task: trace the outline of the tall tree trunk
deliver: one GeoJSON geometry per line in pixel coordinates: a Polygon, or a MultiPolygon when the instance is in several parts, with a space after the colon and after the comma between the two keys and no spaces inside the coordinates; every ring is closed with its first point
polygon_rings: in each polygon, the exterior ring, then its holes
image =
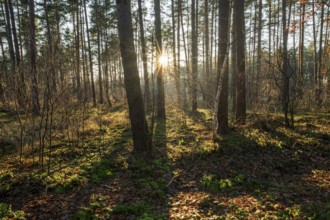
{"type": "Polygon", "coordinates": [[[33,115],[39,115],[40,113],[39,95],[38,84],[37,76],[36,61],[36,52],[35,31],[35,15],[34,4],[34,0],[29,0],[29,16],[30,44],[30,70],[31,74],[32,92],[32,111],[33,115]]]}
{"type": "Polygon", "coordinates": [[[79,10],[80,12],[79,0],[77,0],[76,5],[76,11],[74,16],[76,16],[76,36],[75,43],[76,49],[75,47],[76,57],[76,80],[76,88],[77,96],[78,100],[81,100],[82,97],[81,92],[81,78],[80,74],[81,70],[80,59],[80,27],[79,10]]]}
{"type": "Polygon", "coordinates": [[[305,23],[305,10],[306,2],[300,2],[301,6],[300,21],[300,25],[299,44],[299,63],[298,84],[299,96],[301,96],[303,91],[302,89],[303,79],[304,78],[303,74],[303,70],[304,64],[303,65],[304,59],[304,35],[305,29],[304,31],[305,23]]]}
{"type": "Polygon", "coordinates": [[[255,90],[256,92],[255,97],[256,103],[258,103],[259,93],[259,82],[261,71],[261,57],[262,53],[261,44],[262,26],[262,19],[263,13],[262,15],[263,5],[262,0],[259,0],[258,16],[258,32],[257,49],[257,67],[256,82],[256,86],[255,90]]]}
{"type": "MultiPolygon", "coordinates": [[[[181,0],[178,0],[178,6],[177,11],[178,9],[177,18],[177,66],[176,71],[177,77],[176,75],[177,81],[176,80],[177,95],[177,101],[180,107],[182,107],[181,90],[181,51],[181,40],[180,33],[181,9],[181,0]]],[[[185,100],[185,98],[182,99],[185,100]]],[[[184,92],[183,94],[185,94],[184,92]]]]}
{"type": "Polygon", "coordinates": [[[11,22],[13,37],[14,45],[15,49],[16,63],[17,67],[20,63],[20,56],[18,40],[16,28],[15,19],[15,17],[12,2],[12,0],[7,0],[8,2],[9,9],[10,13],[11,22]]]}
{"type": "Polygon", "coordinates": [[[86,1],[88,0],[83,0],[84,6],[84,10],[86,26],[87,41],[88,45],[89,63],[90,71],[91,83],[92,95],[93,105],[95,108],[96,104],[96,100],[95,87],[94,79],[93,68],[93,62],[91,50],[90,36],[89,29],[88,19],[87,12],[86,1]]]}
{"type": "Polygon", "coordinates": [[[143,14],[142,9],[142,0],[138,0],[138,8],[139,16],[140,36],[141,43],[142,57],[143,64],[144,82],[144,91],[146,107],[146,111],[149,112],[151,111],[151,102],[150,89],[149,80],[147,56],[146,45],[144,30],[143,14]]]}
{"type": "Polygon", "coordinates": [[[175,26],[176,28],[175,19],[174,2],[174,0],[171,0],[171,12],[172,30],[172,40],[173,44],[172,47],[173,61],[174,77],[176,88],[177,103],[180,107],[180,84],[178,74],[177,63],[176,46],[176,37],[175,26]]]}
{"type": "Polygon", "coordinates": [[[188,91],[188,89],[190,81],[190,76],[189,71],[190,73],[189,62],[188,51],[187,46],[185,34],[184,26],[183,21],[183,17],[181,0],[179,0],[180,4],[179,5],[180,18],[182,34],[183,44],[185,60],[186,68],[186,76],[184,81],[183,98],[184,100],[183,107],[186,109],[188,105],[188,100],[190,99],[190,95],[188,91]]]}
{"type": "Polygon", "coordinates": [[[198,38],[196,24],[196,1],[194,0],[192,0],[191,7],[191,19],[192,39],[192,60],[191,58],[192,64],[192,82],[191,89],[192,95],[191,93],[192,101],[192,111],[197,111],[197,87],[198,67],[198,47],[197,42],[198,38]]]}
{"type": "Polygon", "coordinates": [[[237,46],[237,86],[236,93],[237,97],[236,102],[236,120],[239,124],[240,123],[244,124],[246,120],[246,90],[245,83],[246,85],[245,78],[245,26],[244,9],[244,5],[242,1],[238,0],[234,0],[234,9],[236,12],[234,19],[236,19],[237,46]]]}
{"type": "Polygon", "coordinates": [[[282,109],[284,113],[286,126],[290,125],[288,117],[289,99],[289,85],[288,60],[287,41],[288,43],[288,31],[286,15],[286,10],[287,2],[286,0],[282,0],[282,28],[283,42],[282,63],[282,109]]]}
{"type": "Polygon", "coordinates": [[[232,25],[231,49],[231,53],[232,77],[232,113],[236,114],[236,102],[237,96],[236,92],[237,84],[237,41],[236,18],[236,10],[233,10],[232,17],[233,18],[232,25]]]}
{"type": "Polygon", "coordinates": [[[319,45],[318,64],[318,83],[317,90],[318,88],[317,99],[317,103],[318,107],[321,107],[322,103],[322,97],[321,99],[322,93],[322,83],[323,79],[322,70],[322,63],[323,59],[322,55],[323,51],[323,37],[324,19],[324,7],[325,3],[321,3],[321,8],[320,27],[320,34],[319,45]]]}
{"type": "Polygon", "coordinates": [[[219,7],[219,35],[218,52],[219,50],[218,57],[218,63],[217,74],[221,84],[220,97],[219,95],[218,108],[217,116],[218,124],[217,133],[222,134],[227,133],[229,129],[228,124],[228,86],[229,82],[228,63],[228,59],[225,60],[225,57],[229,55],[225,53],[227,53],[229,46],[229,34],[228,34],[230,30],[229,26],[230,6],[230,0],[220,0],[219,7]]]}
{"type": "Polygon", "coordinates": [[[206,83],[204,84],[205,86],[205,99],[204,101],[210,102],[210,98],[212,93],[210,81],[210,59],[209,54],[210,56],[209,48],[210,50],[209,37],[209,10],[208,8],[209,2],[208,0],[204,0],[204,29],[205,47],[205,79],[206,83]]]}
{"type": "Polygon", "coordinates": [[[104,72],[105,80],[104,78],[105,82],[105,92],[106,100],[109,106],[111,107],[112,105],[110,98],[110,92],[109,75],[109,58],[110,60],[109,54],[109,50],[110,50],[107,44],[107,42],[105,46],[105,51],[106,55],[105,62],[104,72]]]}
{"type": "Polygon", "coordinates": [[[44,1],[44,6],[46,25],[47,33],[48,49],[48,53],[47,55],[49,60],[48,64],[50,67],[51,81],[51,85],[52,91],[56,91],[56,73],[54,65],[54,52],[53,47],[54,49],[52,34],[50,28],[49,16],[48,11],[49,13],[47,1],[45,0],[44,1]]]}
{"type": "Polygon", "coordinates": [[[12,29],[10,16],[10,12],[8,2],[8,0],[5,0],[4,2],[5,7],[6,23],[6,33],[8,45],[10,58],[11,62],[11,66],[12,76],[13,77],[14,72],[15,74],[16,64],[15,53],[13,44],[12,29]]]}
{"type": "Polygon", "coordinates": [[[117,9],[118,15],[118,24],[122,62],[124,70],[124,78],[129,110],[129,115],[131,123],[134,147],[134,153],[141,154],[145,153],[149,155],[151,154],[151,139],[149,135],[147,122],[146,119],[139,77],[137,63],[137,59],[134,46],[133,31],[132,25],[131,10],[131,4],[130,0],[116,0],[117,9]]]}
{"type": "Polygon", "coordinates": [[[55,10],[56,28],[56,35],[55,54],[58,61],[58,66],[57,64],[58,70],[58,71],[60,74],[60,83],[61,89],[63,89],[64,83],[64,72],[62,64],[63,62],[62,53],[61,38],[60,23],[61,19],[59,11],[59,0],[56,0],[55,2],[56,12],[55,10]]]}
{"type": "Polygon", "coordinates": [[[102,75],[101,58],[101,33],[100,20],[99,13],[101,13],[99,4],[99,0],[95,0],[96,13],[96,17],[97,35],[97,40],[98,66],[98,70],[99,88],[99,98],[98,103],[103,104],[103,84],[102,75]]]}
{"type": "Polygon", "coordinates": [[[154,0],[155,21],[155,28],[156,44],[156,48],[157,68],[156,66],[157,72],[157,117],[160,119],[164,119],[166,118],[165,109],[165,95],[164,86],[163,71],[163,67],[160,63],[159,60],[162,54],[162,44],[161,17],[160,12],[161,14],[160,7],[160,0],[154,0]]]}
{"type": "Polygon", "coordinates": [[[270,74],[272,67],[271,63],[272,57],[272,41],[271,43],[272,38],[271,34],[272,34],[271,28],[272,22],[272,18],[271,14],[272,10],[272,1],[270,0],[268,2],[269,5],[268,6],[269,10],[268,15],[268,62],[269,66],[268,64],[268,70],[270,74]]]}

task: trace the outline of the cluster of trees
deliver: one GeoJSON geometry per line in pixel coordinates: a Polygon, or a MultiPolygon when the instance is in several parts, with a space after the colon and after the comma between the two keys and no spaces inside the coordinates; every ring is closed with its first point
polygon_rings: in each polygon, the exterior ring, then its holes
{"type": "Polygon", "coordinates": [[[64,1],[52,0],[0,0],[0,44],[1,48],[0,83],[0,97],[3,105],[38,116],[50,111],[65,100],[65,104],[74,103],[79,105],[96,107],[100,104],[110,105],[123,99],[125,87],[136,152],[147,152],[151,150],[151,138],[145,114],[156,111],[156,116],[162,120],[166,119],[165,104],[170,103],[196,112],[199,106],[213,108],[215,113],[214,122],[215,134],[227,133],[229,129],[228,121],[229,112],[233,112],[237,123],[245,123],[247,109],[254,111],[275,111],[279,109],[284,113],[286,126],[294,126],[294,112],[300,109],[317,109],[329,107],[328,97],[330,90],[329,3],[324,0],[251,0],[247,1],[235,0],[177,0],[165,1],[95,0],[68,0],[64,1]],[[160,62],[160,58],[165,55],[170,58],[167,66],[160,62]]]}

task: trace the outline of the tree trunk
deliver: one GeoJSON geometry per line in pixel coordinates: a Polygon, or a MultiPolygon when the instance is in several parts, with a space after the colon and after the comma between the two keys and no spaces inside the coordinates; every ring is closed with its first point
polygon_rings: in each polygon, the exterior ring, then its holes
{"type": "Polygon", "coordinates": [[[156,54],[157,64],[156,68],[157,72],[157,117],[160,119],[164,119],[166,118],[165,109],[165,93],[164,88],[163,71],[163,67],[160,63],[159,60],[162,54],[162,44],[161,17],[160,12],[161,14],[160,7],[160,0],[154,0],[155,21],[155,26],[156,46],[156,54]]]}
{"type": "Polygon", "coordinates": [[[13,75],[15,73],[16,65],[15,53],[13,43],[12,31],[11,24],[10,13],[9,9],[8,0],[5,0],[4,2],[5,7],[6,23],[6,32],[8,45],[10,58],[11,62],[11,69],[13,75]]]}
{"type": "Polygon", "coordinates": [[[236,114],[236,101],[237,97],[236,93],[237,83],[237,37],[236,22],[237,22],[235,18],[236,18],[236,12],[237,11],[233,10],[233,19],[232,24],[231,51],[231,56],[232,74],[232,113],[236,114]]]}
{"type": "Polygon", "coordinates": [[[17,67],[20,63],[20,56],[18,40],[16,28],[15,19],[15,17],[12,2],[12,0],[7,0],[8,2],[9,9],[10,13],[11,22],[13,37],[14,45],[15,49],[16,63],[17,67]]]}
{"type": "Polygon", "coordinates": [[[204,83],[205,87],[205,100],[208,104],[210,102],[210,98],[212,93],[211,89],[210,78],[210,53],[209,51],[210,47],[209,38],[209,10],[208,8],[209,2],[208,0],[204,0],[204,29],[205,49],[205,80],[206,82],[204,83]]]}
{"type": "Polygon", "coordinates": [[[102,104],[104,103],[103,98],[103,86],[101,61],[101,35],[100,22],[99,13],[101,13],[98,0],[95,0],[96,13],[96,17],[97,35],[97,45],[98,63],[98,70],[99,88],[99,98],[98,103],[102,104]]]}
{"type": "Polygon", "coordinates": [[[149,135],[147,122],[146,119],[139,77],[137,63],[137,59],[134,46],[131,12],[131,4],[130,0],[116,0],[117,9],[118,13],[118,26],[120,42],[120,47],[123,67],[124,69],[124,79],[129,111],[129,115],[131,123],[134,146],[134,153],[141,154],[145,153],[149,155],[151,154],[151,139],[149,135]]]}
{"type": "Polygon", "coordinates": [[[258,103],[259,93],[259,82],[261,71],[261,56],[262,52],[261,45],[262,25],[262,15],[263,17],[262,11],[263,9],[262,0],[259,0],[258,17],[258,32],[257,49],[257,67],[256,80],[255,97],[256,103],[258,103]]]}
{"type": "Polygon", "coordinates": [[[179,106],[181,106],[180,103],[180,84],[178,74],[177,63],[176,46],[176,42],[175,21],[174,0],[171,0],[171,10],[172,28],[172,39],[173,43],[172,48],[173,56],[173,60],[174,78],[176,87],[176,91],[177,101],[176,101],[179,106]]]}
{"type": "Polygon", "coordinates": [[[286,7],[287,3],[286,0],[282,0],[282,26],[283,42],[282,63],[282,109],[284,113],[286,126],[290,125],[288,118],[289,97],[289,87],[288,58],[287,44],[288,40],[288,32],[286,14],[286,7]]]}
{"type": "Polygon", "coordinates": [[[245,26],[244,9],[244,5],[242,1],[238,0],[234,0],[234,9],[236,12],[234,19],[236,19],[237,46],[236,52],[237,54],[237,85],[236,93],[237,97],[236,102],[236,121],[239,123],[244,124],[246,120],[246,100],[245,77],[245,26]]]}
{"type": "Polygon", "coordinates": [[[149,80],[147,56],[146,45],[145,37],[144,32],[143,14],[142,9],[142,0],[138,0],[138,8],[139,16],[140,36],[141,43],[142,57],[143,64],[144,80],[144,88],[145,92],[144,93],[145,97],[146,111],[149,112],[151,111],[151,102],[150,89],[149,80]]]}
{"type": "Polygon", "coordinates": [[[56,91],[56,74],[54,66],[54,52],[53,47],[54,47],[53,43],[53,39],[52,34],[50,29],[50,25],[49,18],[47,1],[45,0],[44,1],[44,7],[46,24],[47,34],[48,51],[50,51],[47,54],[49,61],[48,65],[50,66],[51,82],[51,85],[52,91],[56,91]]]}
{"type": "Polygon", "coordinates": [[[35,116],[40,114],[39,94],[38,85],[37,75],[36,62],[36,52],[35,31],[35,17],[34,4],[34,0],[29,0],[29,16],[30,44],[30,70],[31,74],[32,92],[32,112],[35,116]]]}
{"type": "Polygon", "coordinates": [[[192,0],[191,7],[191,19],[192,39],[192,60],[191,58],[192,64],[192,82],[191,89],[192,95],[191,93],[192,108],[192,112],[197,111],[197,87],[198,67],[198,46],[197,42],[198,38],[197,31],[196,25],[197,27],[196,20],[196,4],[195,0],[192,0]]]}
{"type": "Polygon", "coordinates": [[[323,47],[322,49],[323,43],[323,37],[324,19],[324,3],[322,3],[321,9],[320,28],[320,34],[319,45],[318,64],[318,83],[317,90],[318,88],[317,97],[317,106],[320,108],[322,104],[322,97],[321,99],[322,93],[322,83],[323,79],[322,70],[322,65],[323,57],[322,59],[323,47]]]}
{"type": "MultiPolygon", "coordinates": [[[[180,33],[181,9],[181,0],[178,0],[178,4],[177,23],[177,66],[176,71],[177,77],[176,75],[177,82],[176,80],[177,96],[177,101],[180,107],[182,107],[181,90],[181,69],[180,71],[181,65],[181,42],[180,33]]],[[[185,101],[185,98],[184,99],[185,101]]]]}
{"type": "Polygon", "coordinates": [[[86,0],[84,0],[84,10],[86,26],[87,37],[88,49],[89,59],[89,63],[91,78],[91,85],[92,93],[93,105],[94,107],[96,106],[96,102],[95,85],[94,80],[93,67],[93,63],[91,49],[90,37],[89,30],[87,13],[86,0]]]}
{"type": "Polygon", "coordinates": [[[218,112],[217,116],[218,124],[217,133],[222,134],[227,133],[229,129],[228,124],[228,86],[229,82],[228,63],[223,63],[229,61],[224,58],[229,55],[226,53],[229,46],[229,35],[230,27],[229,29],[230,4],[229,0],[220,0],[219,7],[219,24],[218,28],[219,28],[218,59],[217,78],[221,79],[218,83],[222,84],[221,85],[220,95],[218,103],[218,112]]]}
{"type": "Polygon", "coordinates": [[[304,31],[305,24],[304,26],[305,20],[305,9],[306,3],[304,2],[300,2],[301,6],[300,21],[300,25],[299,44],[299,63],[298,84],[297,88],[298,90],[298,94],[301,98],[302,94],[303,90],[302,91],[303,77],[303,71],[304,63],[303,65],[304,59],[303,60],[304,54],[304,31]]]}

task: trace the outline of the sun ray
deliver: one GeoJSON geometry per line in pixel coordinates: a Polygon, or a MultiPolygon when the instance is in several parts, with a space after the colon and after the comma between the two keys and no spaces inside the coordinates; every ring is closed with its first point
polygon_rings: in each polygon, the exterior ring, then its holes
{"type": "Polygon", "coordinates": [[[169,61],[169,59],[167,55],[166,54],[162,54],[159,58],[159,64],[162,66],[167,66],[169,61]]]}

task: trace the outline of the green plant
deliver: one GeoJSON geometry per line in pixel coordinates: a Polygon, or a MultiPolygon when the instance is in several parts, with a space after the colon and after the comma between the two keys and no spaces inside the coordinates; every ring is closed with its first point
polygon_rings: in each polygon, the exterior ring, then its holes
{"type": "Polygon", "coordinates": [[[218,181],[216,180],[216,176],[212,174],[205,174],[202,178],[201,183],[204,188],[208,189],[213,193],[217,193],[221,190],[219,190],[218,181]]]}
{"type": "Polygon", "coordinates": [[[93,209],[84,207],[82,208],[77,212],[73,215],[72,219],[77,220],[87,220],[98,219],[93,215],[95,214],[93,209]]]}
{"type": "Polygon", "coordinates": [[[209,190],[213,193],[218,193],[226,190],[233,187],[235,185],[243,182],[244,177],[243,174],[238,174],[233,180],[231,179],[217,179],[215,175],[211,174],[207,174],[202,177],[201,184],[203,187],[209,190]]]}
{"type": "Polygon", "coordinates": [[[109,168],[109,164],[108,164],[105,162],[100,162],[96,167],[93,173],[92,174],[92,181],[96,183],[98,183],[105,179],[108,179],[112,177],[113,175],[112,171],[109,168]]]}
{"type": "Polygon", "coordinates": [[[25,217],[25,213],[22,211],[13,211],[11,207],[12,206],[5,203],[0,203],[0,219],[10,219],[23,220],[27,219],[25,217]]]}

